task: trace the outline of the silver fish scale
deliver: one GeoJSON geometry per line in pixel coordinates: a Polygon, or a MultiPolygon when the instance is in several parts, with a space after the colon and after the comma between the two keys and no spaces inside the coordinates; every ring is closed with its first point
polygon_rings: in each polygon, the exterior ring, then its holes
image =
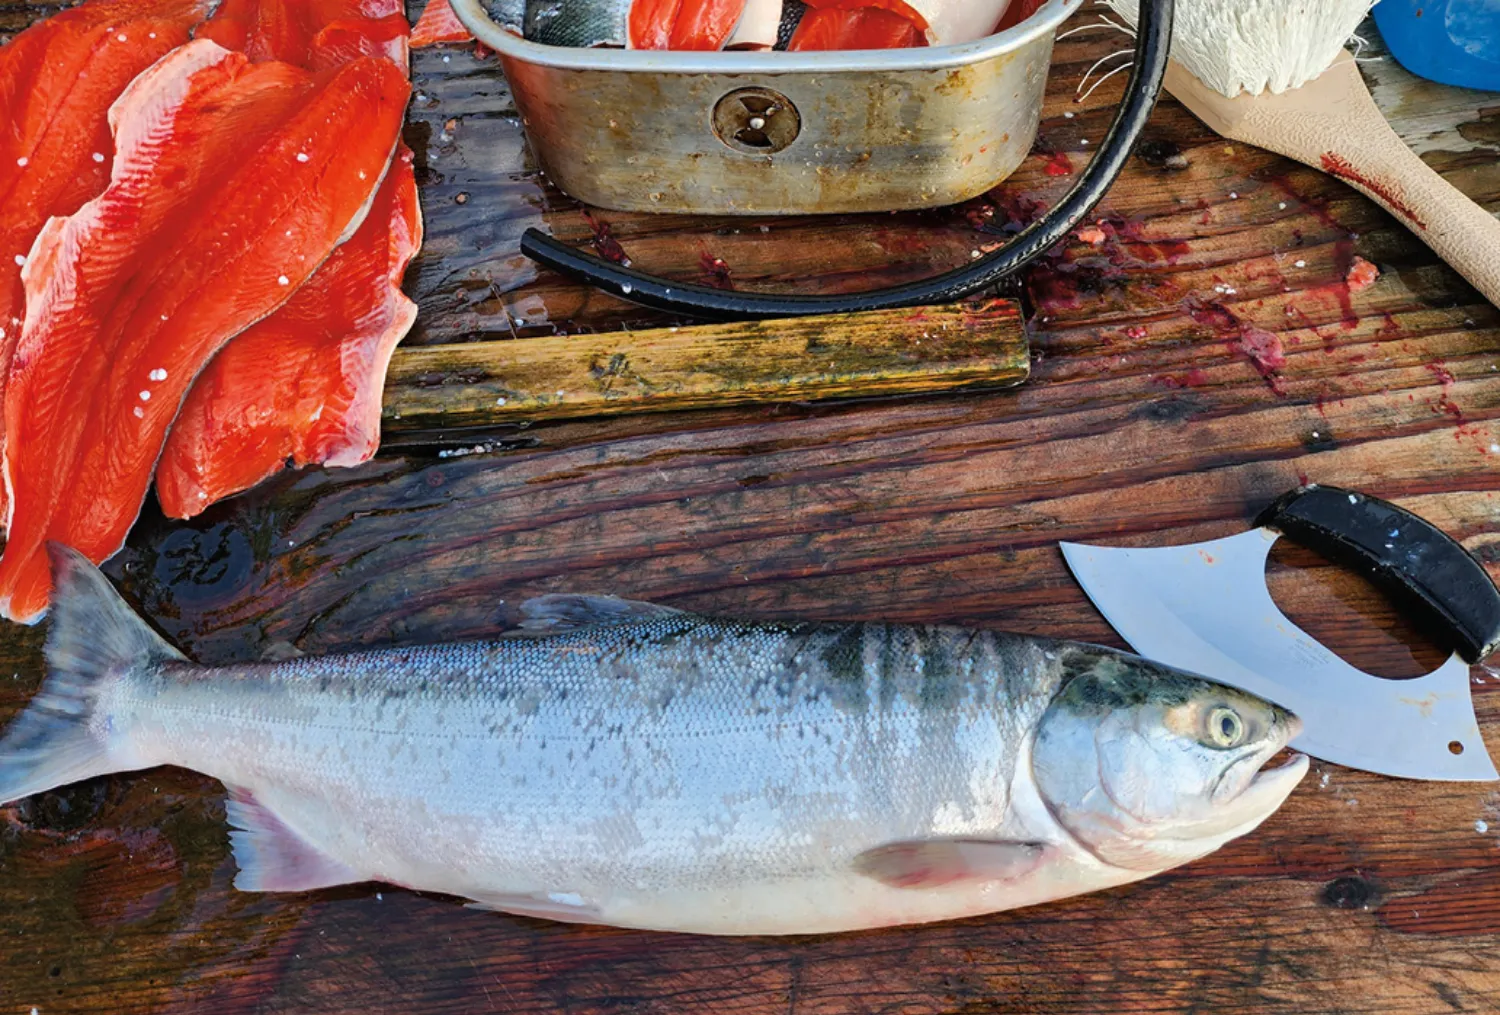
{"type": "Polygon", "coordinates": [[[210,670],[172,663],[111,692],[106,711],[142,762],[180,764],[252,791],[309,842],[367,876],[469,896],[566,892],[593,899],[672,886],[678,891],[825,877],[875,845],[940,836],[994,836],[1004,830],[1015,761],[1062,679],[1058,657],[1037,640],[951,629],[878,625],[740,624],[682,615],[549,637],[402,649],[210,670]]]}
{"type": "Polygon", "coordinates": [[[525,0],[524,35],[526,39],[549,45],[576,47],[588,47],[600,45],[626,46],[631,0],[525,0]]]}

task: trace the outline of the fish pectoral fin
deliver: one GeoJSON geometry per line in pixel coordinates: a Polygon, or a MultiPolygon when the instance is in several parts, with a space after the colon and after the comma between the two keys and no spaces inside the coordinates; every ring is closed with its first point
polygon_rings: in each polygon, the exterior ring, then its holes
{"type": "Polygon", "coordinates": [[[465,908],[516,915],[559,922],[597,924],[604,922],[601,911],[581,896],[575,893],[554,892],[542,894],[503,894],[487,895],[469,902],[465,908]]]}
{"type": "Polygon", "coordinates": [[[249,892],[287,892],[306,891],[369,880],[337,860],[327,856],[306,842],[247,791],[231,787],[225,815],[234,830],[230,834],[231,848],[239,870],[234,881],[236,889],[249,892]]]}
{"type": "Polygon", "coordinates": [[[1047,848],[1044,843],[997,840],[960,839],[943,839],[891,843],[863,852],[853,860],[853,866],[856,872],[892,887],[905,888],[933,888],[958,883],[1015,880],[1035,870],[1042,861],[1047,848]]]}
{"type": "Polygon", "coordinates": [[[614,597],[577,594],[550,594],[526,600],[519,607],[522,619],[519,625],[521,635],[552,635],[603,626],[611,626],[674,616],[685,616],[684,611],[664,606],[614,597]]]}

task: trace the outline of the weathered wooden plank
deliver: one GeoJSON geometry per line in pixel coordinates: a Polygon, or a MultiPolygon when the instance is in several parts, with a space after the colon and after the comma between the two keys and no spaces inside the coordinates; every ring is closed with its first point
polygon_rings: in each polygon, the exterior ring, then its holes
{"type": "Polygon", "coordinates": [[[1023,383],[1030,371],[1029,353],[1017,303],[992,300],[971,304],[807,318],[399,349],[390,365],[384,403],[384,425],[396,429],[439,429],[646,412],[929,393],[973,388],[1005,388],[1023,383]]]}
{"type": "MultiPolygon", "coordinates": [[[[1393,220],[1335,180],[1217,138],[1167,99],[1153,117],[1150,140],[1099,209],[1105,240],[1056,249],[1028,277],[1034,372],[1015,390],[880,402],[762,405],[537,423],[516,451],[436,459],[429,430],[392,431],[385,455],[355,470],[287,474],[184,525],[148,510],[110,571],[162,629],[206,661],[252,658],[284,641],[310,651],[487,633],[526,595],[559,590],[611,592],[744,616],[952,621],[1120,644],[1069,576],[1055,542],[1170,543],[1228,535],[1301,477],[1365,488],[1431,517],[1500,573],[1500,317],[1393,220]],[[1269,384],[1244,351],[1247,326],[1275,335],[1287,357],[1269,384]],[[1382,269],[1374,286],[1352,293],[1341,282],[1355,254],[1382,269]]],[[[1211,857],[1145,883],[1025,911],[947,925],[797,941],[701,940],[553,925],[464,911],[450,900],[367,885],[290,897],[234,892],[219,785],[173,769],[113,777],[0,811],[0,1007],[47,1013],[652,1013],[987,1015],[1426,1013],[1500,1010],[1500,796],[1492,786],[1416,784],[1320,765],[1267,825],[1211,857]]],[[[416,53],[419,88],[408,135],[421,153],[430,242],[408,288],[422,301],[423,321],[409,346],[682,324],[579,288],[516,257],[520,229],[538,223],[585,244],[595,234],[579,208],[532,172],[493,63],[456,50],[416,53]]],[[[1102,31],[1060,42],[1037,153],[986,201],[936,214],[753,222],[608,217],[613,233],[640,265],[706,281],[713,257],[727,261],[732,285],[829,291],[870,286],[964,261],[1067,187],[1059,152],[1075,173],[1099,140],[1120,90],[1115,78],[1081,104],[1071,98],[1081,71],[1123,42],[1102,31]]],[[[1369,586],[1303,552],[1277,551],[1267,582],[1291,616],[1364,668],[1401,677],[1430,669],[1437,657],[1369,586]]],[[[1427,89],[1386,109],[1439,140],[1426,158],[1482,203],[1500,208],[1500,149],[1484,109],[1427,89]]],[[[0,629],[0,722],[8,721],[39,687],[41,629],[0,629]]],[[[1475,697],[1490,747],[1500,751],[1500,679],[1476,668],[1475,697]]],[[[0,0],[0,26],[15,28],[26,8],[0,0]]]]}

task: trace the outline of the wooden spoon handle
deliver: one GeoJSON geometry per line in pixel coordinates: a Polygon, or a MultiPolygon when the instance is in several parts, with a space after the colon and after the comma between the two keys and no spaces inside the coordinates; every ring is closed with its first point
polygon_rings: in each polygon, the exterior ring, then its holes
{"type": "Polygon", "coordinates": [[[1500,221],[1442,178],[1407,147],[1377,108],[1351,56],[1346,51],[1319,78],[1288,92],[1230,99],[1210,90],[1176,63],[1167,71],[1166,88],[1219,134],[1290,157],[1343,180],[1385,207],[1494,304],[1500,307],[1500,221]]]}

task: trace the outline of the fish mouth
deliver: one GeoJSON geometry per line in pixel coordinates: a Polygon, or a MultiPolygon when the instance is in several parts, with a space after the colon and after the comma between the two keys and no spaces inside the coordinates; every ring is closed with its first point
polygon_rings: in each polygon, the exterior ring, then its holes
{"type": "Polygon", "coordinates": [[[1284,747],[1276,747],[1268,751],[1260,751],[1236,760],[1221,773],[1210,796],[1215,803],[1223,804],[1234,803],[1264,791],[1263,786],[1279,785],[1281,780],[1290,779],[1295,772],[1297,778],[1289,785],[1294,786],[1305,774],[1309,760],[1306,755],[1295,752],[1287,762],[1272,768],[1262,768],[1284,747]],[[1259,770],[1242,784],[1238,776],[1246,767],[1259,770]]]}
{"type": "Polygon", "coordinates": [[[1254,805],[1267,805],[1267,810],[1276,808],[1304,778],[1310,766],[1310,759],[1306,754],[1296,753],[1284,763],[1275,767],[1263,769],[1256,774],[1238,797],[1235,803],[1250,803],[1254,805]]]}

